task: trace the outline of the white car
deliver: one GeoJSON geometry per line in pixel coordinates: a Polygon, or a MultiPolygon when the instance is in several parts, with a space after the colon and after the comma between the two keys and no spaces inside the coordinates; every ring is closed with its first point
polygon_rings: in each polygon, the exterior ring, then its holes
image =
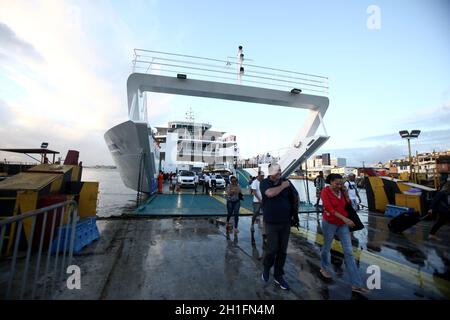
{"type": "Polygon", "coordinates": [[[195,173],[191,171],[181,171],[178,176],[178,185],[179,183],[180,187],[187,186],[194,187],[195,185],[195,173]]]}
{"type": "MultiPolygon", "coordinates": [[[[219,189],[225,189],[226,184],[224,179],[221,175],[217,174],[216,175],[216,188],[219,189]]],[[[211,180],[210,179],[209,184],[211,188],[212,186],[211,180]]]]}

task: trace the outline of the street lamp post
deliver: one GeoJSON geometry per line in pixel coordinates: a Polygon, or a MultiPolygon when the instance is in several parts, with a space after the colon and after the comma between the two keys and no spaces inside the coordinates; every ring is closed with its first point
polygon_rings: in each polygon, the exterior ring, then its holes
{"type": "Polygon", "coordinates": [[[410,167],[409,169],[410,173],[409,178],[411,181],[412,173],[412,165],[413,167],[412,160],[411,151],[410,140],[414,138],[418,138],[421,132],[420,130],[413,130],[410,132],[406,130],[402,130],[398,132],[402,138],[407,140],[408,145],[409,163],[410,167]]]}

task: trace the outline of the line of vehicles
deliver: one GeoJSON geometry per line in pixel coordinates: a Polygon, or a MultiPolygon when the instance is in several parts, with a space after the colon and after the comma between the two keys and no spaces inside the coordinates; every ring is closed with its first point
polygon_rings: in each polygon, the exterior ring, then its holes
{"type": "Polygon", "coordinates": [[[195,187],[196,176],[198,176],[198,184],[202,186],[205,182],[205,180],[208,180],[209,187],[213,187],[213,180],[215,180],[216,189],[225,189],[229,183],[229,179],[232,174],[232,172],[228,170],[219,170],[214,170],[195,171],[183,170],[179,171],[177,180],[180,187],[195,187]],[[206,178],[207,175],[209,179],[206,178]]]}

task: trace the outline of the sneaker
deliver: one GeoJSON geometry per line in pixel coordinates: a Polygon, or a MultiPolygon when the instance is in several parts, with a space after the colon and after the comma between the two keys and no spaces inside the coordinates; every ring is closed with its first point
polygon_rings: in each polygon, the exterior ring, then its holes
{"type": "Polygon", "coordinates": [[[352,292],[356,292],[362,294],[366,294],[370,292],[367,288],[362,287],[358,286],[352,286],[352,292]]]}
{"type": "Polygon", "coordinates": [[[269,272],[263,271],[262,275],[261,277],[263,281],[268,282],[269,280],[269,272]]]}
{"type": "Polygon", "coordinates": [[[328,280],[331,280],[332,279],[332,275],[326,271],[327,270],[321,268],[320,271],[320,275],[321,273],[322,277],[328,280]]]}
{"type": "Polygon", "coordinates": [[[443,240],[435,235],[430,234],[428,237],[429,240],[441,241],[443,240]]]}
{"type": "Polygon", "coordinates": [[[285,290],[289,290],[289,286],[287,282],[285,281],[283,277],[278,277],[280,278],[276,278],[275,277],[274,282],[279,285],[281,289],[285,290]]]}

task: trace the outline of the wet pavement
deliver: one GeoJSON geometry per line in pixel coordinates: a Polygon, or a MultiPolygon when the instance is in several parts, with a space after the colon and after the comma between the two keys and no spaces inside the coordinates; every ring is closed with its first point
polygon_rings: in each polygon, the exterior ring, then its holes
{"type": "Polygon", "coordinates": [[[239,244],[238,240],[227,241],[223,232],[223,227],[215,223],[215,219],[202,218],[160,219],[104,220],[98,222],[102,235],[101,240],[84,251],[82,255],[76,256],[73,263],[81,267],[82,275],[82,289],[73,291],[63,290],[57,298],[62,299],[237,299],[299,299],[294,292],[283,292],[271,283],[265,284],[260,282],[260,263],[258,258],[253,259],[239,244]]]}
{"type": "MultiPolygon", "coordinates": [[[[432,221],[423,221],[402,235],[392,234],[387,228],[388,219],[381,215],[362,211],[360,215],[367,228],[354,233],[354,254],[357,261],[358,271],[365,280],[369,276],[366,269],[371,265],[379,266],[381,273],[381,288],[373,290],[366,296],[352,293],[343,262],[342,250],[339,242],[333,243],[332,262],[334,269],[334,278],[332,282],[325,281],[319,276],[320,250],[323,239],[320,228],[321,217],[315,213],[300,213],[301,230],[292,229],[285,269],[285,277],[291,287],[291,291],[283,291],[270,280],[267,284],[261,280],[263,248],[261,233],[261,221],[256,225],[254,235],[250,232],[251,216],[241,216],[239,222],[239,235],[227,239],[225,229],[225,217],[174,217],[160,218],[134,215],[121,218],[110,218],[96,221],[101,233],[101,238],[74,257],[74,264],[80,266],[82,274],[82,290],[69,290],[62,288],[57,299],[291,299],[450,299],[450,274],[449,270],[450,226],[443,226],[438,234],[445,239],[441,242],[425,240],[432,225],[432,221]],[[252,235],[255,241],[252,245],[252,235]]],[[[207,201],[217,201],[217,208],[224,207],[221,195],[216,195],[207,201]]],[[[243,204],[243,211],[252,209],[243,204]]],[[[186,195],[191,191],[183,191],[186,195]]]]}

